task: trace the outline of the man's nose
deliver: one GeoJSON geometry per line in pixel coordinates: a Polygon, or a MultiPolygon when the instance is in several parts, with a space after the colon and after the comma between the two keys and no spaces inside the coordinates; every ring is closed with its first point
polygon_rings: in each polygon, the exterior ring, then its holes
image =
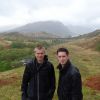
{"type": "Polygon", "coordinates": [[[61,60],[63,60],[63,57],[61,57],[61,60]]]}

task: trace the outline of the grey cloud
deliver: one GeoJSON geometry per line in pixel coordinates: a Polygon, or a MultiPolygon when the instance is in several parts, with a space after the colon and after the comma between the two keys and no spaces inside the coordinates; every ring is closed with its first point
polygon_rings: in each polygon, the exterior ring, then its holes
{"type": "MultiPolygon", "coordinates": [[[[74,2],[78,2],[79,0],[74,1],[76,0],[0,0],[0,16],[4,16],[7,17],[12,18],[13,14],[14,16],[16,12],[20,12],[17,10],[26,10],[26,16],[28,13],[30,17],[27,18],[33,18],[35,13],[33,13],[41,9],[41,12],[44,7],[45,9],[48,8],[56,7],[61,8],[59,7],[67,8],[73,4],[74,7],[73,1],[74,2]]],[[[85,3],[85,5],[83,5],[83,11],[77,12],[76,9],[71,9],[72,12],[71,13],[70,12],[68,16],[71,16],[73,18],[75,17],[75,19],[71,19],[72,18],[67,19],[67,18],[65,19],[63,14],[61,18],[61,20],[65,21],[66,22],[68,21],[72,23],[70,24],[79,24],[77,25],[84,23],[88,25],[91,24],[95,24],[96,21],[94,21],[100,18],[100,0],[81,0],[79,1],[84,1],[85,3]],[[76,11],[74,14],[74,10],[76,11]],[[74,20],[76,21],[73,21],[74,20]]],[[[20,18],[18,18],[21,20],[24,20],[20,18]]],[[[66,14],[64,15],[67,16],[66,14]]],[[[64,12],[66,13],[68,12],[64,12]]],[[[81,7],[80,8],[81,10],[81,7]]],[[[51,14],[52,16],[52,13],[51,14]]],[[[36,16],[37,18],[37,15],[36,16]]]]}

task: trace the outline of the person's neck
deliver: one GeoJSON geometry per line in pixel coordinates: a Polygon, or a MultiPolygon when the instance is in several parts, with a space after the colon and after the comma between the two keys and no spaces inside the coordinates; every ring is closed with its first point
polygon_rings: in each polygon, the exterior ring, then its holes
{"type": "Polygon", "coordinates": [[[60,65],[62,66],[63,69],[65,64],[60,65]]]}
{"type": "Polygon", "coordinates": [[[38,61],[39,64],[42,64],[44,62],[42,61],[38,61]]]}

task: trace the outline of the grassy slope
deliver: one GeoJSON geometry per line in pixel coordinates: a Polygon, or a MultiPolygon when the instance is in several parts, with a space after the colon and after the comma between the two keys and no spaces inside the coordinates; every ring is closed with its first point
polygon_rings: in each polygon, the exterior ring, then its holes
{"type": "Polygon", "coordinates": [[[88,49],[92,48],[90,49],[100,51],[100,34],[96,35],[98,36],[91,37],[87,37],[78,39],[74,44],[75,44],[79,46],[86,48],[84,49],[88,49]]]}
{"type": "MultiPolygon", "coordinates": [[[[54,46],[48,49],[48,51],[49,59],[54,63],[55,67],[56,74],[56,78],[58,81],[58,70],[56,69],[57,63],[56,56],[55,52],[57,48],[62,46],[66,47],[70,50],[70,54],[71,62],[72,60],[74,64],[79,68],[82,75],[82,80],[84,81],[87,77],[95,75],[100,74],[100,53],[99,53],[95,51],[93,51],[90,49],[87,50],[75,44],[72,44],[76,42],[74,42],[72,43],[67,43],[60,45],[54,46]]],[[[9,71],[1,73],[0,74],[0,80],[4,80],[4,79],[8,80],[8,85],[5,84],[4,86],[0,85],[0,100],[20,100],[20,94],[21,96],[20,88],[21,80],[24,68],[25,67],[23,67],[9,71]]],[[[91,90],[91,89],[84,86],[83,87],[84,100],[90,100],[88,99],[95,100],[100,100],[100,91],[91,90]]],[[[57,96],[55,91],[55,93],[54,100],[57,100],[57,96]]]]}
{"type": "MultiPolygon", "coordinates": [[[[99,71],[100,67],[100,53],[99,53],[95,51],[89,50],[83,49],[85,48],[79,47],[78,46],[71,44],[73,43],[69,43],[65,44],[53,47],[50,49],[48,49],[52,52],[49,52],[50,57],[53,63],[54,61],[56,66],[57,65],[56,62],[57,62],[55,57],[54,56],[56,49],[60,47],[67,47],[70,51],[70,57],[72,62],[79,68],[82,75],[82,79],[83,81],[87,78],[91,76],[97,75],[100,74],[100,69],[99,71]]],[[[90,89],[84,86],[83,85],[84,100],[90,100],[88,99],[95,100],[100,100],[99,97],[100,99],[100,92],[95,91],[90,89]],[[95,95],[94,93],[95,92],[95,95]]],[[[58,81],[58,72],[56,68],[56,75],[58,81]]],[[[54,100],[56,100],[55,98],[54,100]]]]}

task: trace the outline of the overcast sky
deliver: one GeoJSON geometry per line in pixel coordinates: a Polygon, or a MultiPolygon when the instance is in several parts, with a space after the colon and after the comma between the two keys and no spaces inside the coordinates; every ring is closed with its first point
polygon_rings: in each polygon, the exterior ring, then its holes
{"type": "Polygon", "coordinates": [[[53,20],[57,20],[61,21],[65,24],[78,25],[89,25],[100,26],[100,0],[0,0],[0,27],[4,26],[15,25],[21,25],[38,21],[53,20]]]}

